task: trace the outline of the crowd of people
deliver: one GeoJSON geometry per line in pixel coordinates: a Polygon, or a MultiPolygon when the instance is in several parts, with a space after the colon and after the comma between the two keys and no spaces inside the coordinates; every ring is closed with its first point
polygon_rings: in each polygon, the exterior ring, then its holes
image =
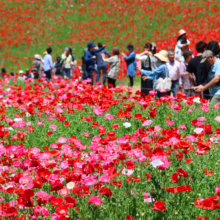
{"type": "MultiPolygon", "coordinates": [[[[116,87],[116,81],[118,77],[120,69],[120,62],[123,58],[127,66],[127,75],[129,79],[129,84],[132,88],[137,71],[141,72],[141,92],[142,96],[148,95],[151,90],[157,90],[157,96],[161,97],[172,94],[176,97],[177,91],[183,91],[188,96],[192,96],[195,94],[201,94],[207,99],[211,99],[211,105],[220,101],[220,43],[212,41],[207,44],[205,41],[199,41],[196,45],[197,54],[193,54],[190,48],[190,42],[187,38],[187,32],[184,30],[180,30],[177,36],[177,42],[174,50],[172,49],[162,50],[157,53],[156,44],[148,42],[143,47],[143,52],[139,53],[135,53],[134,46],[131,44],[127,45],[127,53],[120,53],[119,48],[115,47],[109,52],[104,44],[100,43],[96,46],[93,42],[89,42],[82,58],[82,62],[81,71],[83,80],[88,79],[88,83],[93,85],[95,80],[98,83],[102,74],[102,84],[105,85],[107,79],[108,83],[108,87],[116,87]],[[170,89],[161,89],[157,83],[162,80],[165,83],[170,83],[170,89]],[[96,79],[93,78],[96,71],[96,79]]],[[[51,47],[46,49],[44,59],[38,54],[35,55],[30,70],[26,69],[26,73],[19,71],[19,79],[23,80],[26,78],[33,78],[37,79],[44,76],[50,81],[52,73],[65,79],[71,79],[73,71],[77,64],[75,56],[72,53],[72,49],[67,47],[61,56],[56,58],[56,62],[53,63],[51,47]]],[[[6,71],[3,67],[2,76],[6,71]]]]}

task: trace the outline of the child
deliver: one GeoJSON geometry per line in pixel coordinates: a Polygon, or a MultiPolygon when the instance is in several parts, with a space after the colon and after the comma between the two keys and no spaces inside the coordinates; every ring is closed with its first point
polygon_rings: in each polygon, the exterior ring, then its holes
{"type": "Polygon", "coordinates": [[[25,80],[26,76],[24,76],[24,73],[21,69],[18,73],[19,75],[18,80],[23,81],[25,80]]]}
{"type": "Polygon", "coordinates": [[[192,58],[193,53],[190,51],[186,51],[182,53],[185,60],[184,62],[180,63],[180,74],[182,81],[183,88],[185,93],[187,97],[189,96],[193,96],[195,94],[193,89],[190,88],[195,85],[195,81],[196,79],[194,74],[189,73],[186,71],[187,67],[187,66],[189,62],[192,58]]]}
{"type": "Polygon", "coordinates": [[[178,61],[179,57],[180,59],[182,55],[182,51],[181,48],[187,46],[187,48],[190,44],[190,41],[186,38],[187,32],[184,30],[180,30],[179,33],[179,35],[177,39],[177,43],[175,49],[175,57],[178,61]]]}
{"type": "Polygon", "coordinates": [[[56,59],[56,62],[54,63],[55,73],[56,76],[61,76],[62,78],[63,74],[63,61],[62,61],[60,56],[59,55],[56,59]]]}

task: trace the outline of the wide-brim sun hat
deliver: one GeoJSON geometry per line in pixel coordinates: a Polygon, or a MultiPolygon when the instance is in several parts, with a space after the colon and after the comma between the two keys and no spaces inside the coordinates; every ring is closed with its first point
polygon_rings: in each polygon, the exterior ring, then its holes
{"type": "Polygon", "coordinates": [[[38,54],[36,54],[35,53],[34,58],[40,60],[41,58],[42,57],[38,54]]]}
{"type": "Polygon", "coordinates": [[[168,52],[165,50],[161,50],[160,52],[155,54],[154,56],[160,60],[164,62],[168,62],[168,52]]]}
{"type": "Polygon", "coordinates": [[[20,71],[17,73],[22,74],[24,73],[23,70],[18,70],[20,71]]]}
{"type": "Polygon", "coordinates": [[[183,35],[188,33],[184,30],[182,29],[181,29],[178,33],[178,37],[179,37],[183,35]]]}

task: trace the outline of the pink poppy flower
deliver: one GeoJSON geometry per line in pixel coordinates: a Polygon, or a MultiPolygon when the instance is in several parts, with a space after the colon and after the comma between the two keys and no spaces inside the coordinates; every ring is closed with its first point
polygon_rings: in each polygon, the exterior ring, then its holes
{"type": "Polygon", "coordinates": [[[44,126],[44,123],[40,122],[37,122],[36,125],[43,126],[44,126]]]}
{"type": "Polygon", "coordinates": [[[88,198],[89,201],[88,204],[92,204],[92,203],[96,205],[97,206],[102,205],[102,200],[99,196],[95,196],[91,195],[93,196],[89,197],[88,198]]]}
{"type": "Polygon", "coordinates": [[[58,191],[58,194],[64,197],[65,196],[67,196],[70,192],[68,188],[67,187],[63,187],[62,189],[58,191]]]}
{"type": "Polygon", "coordinates": [[[153,96],[154,96],[158,93],[155,91],[151,90],[150,92],[149,90],[149,94],[153,96]]]}
{"type": "Polygon", "coordinates": [[[173,126],[175,122],[173,121],[167,121],[165,122],[169,125],[167,126],[173,126]]]}
{"type": "Polygon", "coordinates": [[[87,186],[93,185],[97,183],[97,181],[91,177],[87,177],[89,178],[84,179],[83,183],[86,187],[87,186]]]}
{"type": "Polygon", "coordinates": [[[144,121],[145,122],[141,125],[144,126],[148,126],[152,124],[154,122],[151,120],[148,120],[144,121]]]}
{"type": "Polygon", "coordinates": [[[114,116],[110,114],[106,114],[104,118],[106,120],[113,120],[114,118],[114,116]]]}
{"type": "Polygon", "coordinates": [[[182,124],[179,126],[180,130],[186,130],[187,129],[185,124],[182,124]]]}
{"type": "Polygon", "coordinates": [[[97,116],[101,116],[104,112],[102,112],[100,107],[96,107],[98,108],[93,109],[93,111],[97,116]]]}
{"type": "Polygon", "coordinates": [[[144,202],[150,203],[155,201],[155,199],[150,196],[151,197],[147,197],[151,194],[147,192],[144,192],[143,195],[145,197],[144,202]]]}
{"type": "Polygon", "coordinates": [[[129,169],[129,170],[125,168],[122,170],[122,174],[129,176],[133,174],[134,170],[133,169],[129,169]]]}
{"type": "Polygon", "coordinates": [[[19,121],[15,123],[11,126],[14,128],[26,129],[25,128],[25,122],[23,121],[19,121]]]}
{"type": "Polygon", "coordinates": [[[110,181],[110,177],[108,176],[101,176],[99,179],[100,182],[105,183],[109,183],[110,181]]]}
{"type": "Polygon", "coordinates": [[[66,143],[67,141],[67,139],[63,137],[60,137],[57,142],[58,143],[66,143]]]}
{"type": "Polygon", "coordinates": [[[51,131],[56,131],[57,129],[57,125],[53,124],[52,125],[51,124],[49,128],[53,130],[51,131]]]}
{"type": "Polygon", "coordinates": [[[90,137],[90,133],[89,132],[85,132],[84,131],[83,136],[88,137],[90,137]]]}
{"type": "Polygon", "coordinates": [[[216,116],[214,120],[219,123],[220,123],[220,116],[217,116],[217,118],[216,116]]]}

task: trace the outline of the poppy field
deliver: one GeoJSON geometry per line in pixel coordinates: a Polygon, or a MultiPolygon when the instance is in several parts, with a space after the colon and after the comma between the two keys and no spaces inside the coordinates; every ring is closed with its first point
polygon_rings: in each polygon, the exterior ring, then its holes
{"type": "MultiPolygon", "coordinates": [[[[6,1],[0,0],[1,4],[0,39],[0,62],[1,66],[5,66],[7,70],[16,72],[21,69],[27,69],[33,59],[33,55],[37,53],[43,55],[43,51],[50,45],[53,50],[53,59],[61,55],[65,47],[72,47],[79,64],[85,48],[88,42],[92,41],[96,43],[100,41],[106,44],[109,52],[113,46],[117,46],[122,51],[126,51],[126,45],[130,43],[134,44],[136,52],[143,51],[143,45],[147,42],[156,42],[158,50],[170,48],[174,48],[178,31],[184,28],[188,33],[188,37],[191,43],[190,49],[195,52],[195,44],[200,40],[204,40],[208,41],[213,40],[219,41],[220,29],[219,30],[220,23],[219,0],[213,0],[212,1],[200,0],[192,1],[188,0],[164,1],[138,0],[134,1],[126,0],[111,0],[107,1],[101,0],[40,0],[12,0],[6,1]]],[[[123,77],[126,75],[122,68],[119,76],[123,77]]]]}
{"type": "Polygon", "coordinates": [[[144,99],[140,97],[139,92],[133,96],[129,88],[122,86],[110,89],[105,86],[101,87],[97,86],[92,87],[84,81],[67,83],[63,80],[55,78],[53,82],[48,82],[41,78],[39,83],[31,79],[18,83],[14,78],[1,80],[0,113],[1,122],[0,129],[0,219],[14,219],[18,220],[35,219],[71,220],[118,219],[153,219],[200,219],[220,219],[220,181],[219,176],[220,168],[219,164],[220,122],[219,105],[215,105],[213,109],[209,109],[207,101],[197,96],[187,98],[179,91],[176,97],[165,97],[157,100],[154,90],[144,99]]]}

